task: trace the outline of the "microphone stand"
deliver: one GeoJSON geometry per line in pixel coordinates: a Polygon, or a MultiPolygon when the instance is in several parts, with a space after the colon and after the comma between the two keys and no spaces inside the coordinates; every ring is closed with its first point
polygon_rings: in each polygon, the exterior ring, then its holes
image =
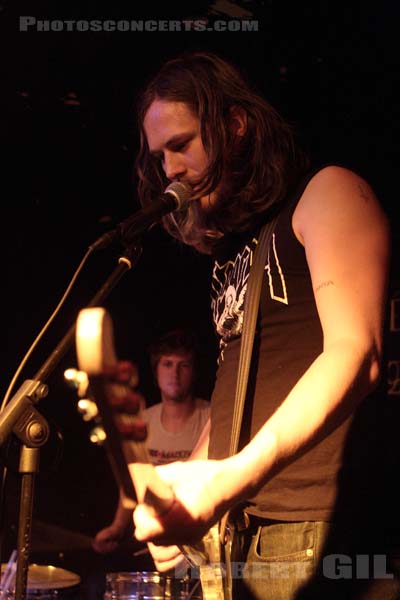
{"type": "MultiPolygon", "coordinates": [[[[4,443],[9,435],[13,432],[23,443],[20,455],[19,471],[22,475],[20,501],[17,548],[17,565],[15,589],[15,600],[25,600],[27,587],[29,562],[31,543],[31,529],[33,506],[35,477],[39,470],[39,449],[47,440],[49,436],[49,426],[44,417],[33,407],[48,394],[48,387],[44,383],[70,347],[74,341],[75,323],[67,332],[37,372],[32,380],[26,380],[18,390],[4,410],[0,414],[0,446],[4,443]]],[[[125,273],[135,265],[140,257],[142,250],[141,245],[133,245],[126,249],[124,255],[119,258],[117,265],[87,306],[91,307],[99,305],[110,293],[125,273]]]]}

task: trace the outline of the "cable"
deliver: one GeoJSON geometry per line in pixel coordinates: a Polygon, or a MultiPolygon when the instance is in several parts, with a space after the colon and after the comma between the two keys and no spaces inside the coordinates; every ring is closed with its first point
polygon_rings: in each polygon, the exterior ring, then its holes
{"type": "Polygon", "coordinates": [[[89,257],[93,253],[93,248],[90,246],[80,263],[63,295],[52,314],[34,341],[19,365],[9,385],[1,405],[0,412],[3,411],[10,397],[16,382],[27,362],[40,341],[52,323],[62,307],[71,291],[72,288],[89,257]]]}

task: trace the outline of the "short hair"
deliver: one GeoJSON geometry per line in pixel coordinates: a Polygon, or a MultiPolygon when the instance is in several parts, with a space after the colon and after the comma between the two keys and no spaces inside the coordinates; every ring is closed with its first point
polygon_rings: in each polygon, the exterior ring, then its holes
{"type": "Polygon", "coordinates": [[[185,103],[199,120],[203,144],[209,158],[209,166],[196,192],[192,198],[197,199],[212,192],[223,181],[225,189],[218,189],[219,201],[206,215],[200,211],[197,202],[192,202],[187,210],[170,214],[163,218],[163,225],[171,235],[205,253],[211,253],[222,236],[233,231],[247,231],[260,221],[260,216],[270,213],[281,204],[306,168],[308,161],[295,142],[292,128],[262,96],[251,88],[237,68],[215,54],[207,52],[189,52],[167,62],[151,80],[144,91],[138,106],[138,115],[140,134],[140,148],[136,161],[139,197],[142,204],[146,205],[159,198],[168,183],[159,161],[150,155],[143,124],[146,113],[153,101],[160,100],[185,103]],[[236,138],[231,127],[231,111],[232,107],[240,107],[247,114],[247,130],[240,140],[236,138]]]}
{"type": "Polygon", "coordinates": [[[195,367],[198,352],[196,335],[190,330],[183,328],[179,328],[168,332],[154,342],[149,346],[150,362],[153,374],[155,374],[161,356],[172,354],[191,354],[193,359],[193,366],[195,367]]]}

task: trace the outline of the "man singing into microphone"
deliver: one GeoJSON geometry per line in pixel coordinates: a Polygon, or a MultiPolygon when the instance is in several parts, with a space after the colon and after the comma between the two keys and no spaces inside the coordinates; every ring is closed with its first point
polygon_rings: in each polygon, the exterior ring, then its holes
{"type": "Polygon", "coordinates": [[[390,454],[390,430],[384,431],[390,411],[386,398],[374,392],[381,377],[383,319],[388,275],[389,239],[388,222],[372,189],[361,176],[341,166],[311,166],[297,146],[291,128],[230,63],[210,53],[191,53],[167,62],[149,83],[139,105],[141,146],[137,161],[140,195],[144,207],[158,198],[169,182],[180,181],[192,187],[192,202],[187,210],[164,217],[165,228],[177,239],[213,256],[212,309],[221,350],[217,378],[211,405],[211,429],[195,460],[158,467],[159,474],[171,486],[175,500],[168,512],[155,517],[145,504],[137,507],[134,514],[137,540],[148,541],[159,571],[172,569],[182,561],[179,545],[197,540],[231,508],[243,506],[241,539],[246,565],[233,582],[235,599],[287,600],[317,598],[399,598],[399,584],[390,555],[391,529],[396,503],[388,488],[399,452],[390,454]],[[273,233],[265,269],[253,360],[239,453],[228,456],[247,280],[261,226],[279,214],[273,233]],[[378,555],[384,557],[387,571],[359,570],[361,555],[374,565],[378,555]]]}

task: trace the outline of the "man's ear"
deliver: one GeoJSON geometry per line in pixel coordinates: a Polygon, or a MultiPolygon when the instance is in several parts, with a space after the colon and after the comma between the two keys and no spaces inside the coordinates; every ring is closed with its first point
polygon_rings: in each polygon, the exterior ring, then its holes
{"type": "Polygon", "coordinates": [[[230,125],[232,133],[236,136],[243,137],[247,130],[247,113],[244,108],[238,105],[230,107],[230,125]]]}

